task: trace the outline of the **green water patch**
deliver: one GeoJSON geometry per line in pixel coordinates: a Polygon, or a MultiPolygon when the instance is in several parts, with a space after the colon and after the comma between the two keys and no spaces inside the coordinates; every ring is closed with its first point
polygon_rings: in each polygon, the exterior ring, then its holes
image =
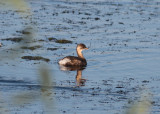
{"type": "Polygon", "coordinates": [[[47,62],[51,61],[50,60],[50,59],[39,56],[25,56],[21,57],[22,59],[31,60],[37,60],[35,61],[41,60],[47,62]]]}

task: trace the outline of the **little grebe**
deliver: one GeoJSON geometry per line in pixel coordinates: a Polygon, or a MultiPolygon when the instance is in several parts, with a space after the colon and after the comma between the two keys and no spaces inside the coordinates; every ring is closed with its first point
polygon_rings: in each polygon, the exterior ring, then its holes
{"type": "Polygon", "coordinates": [[[82,53],[82,51],[88,49],[84,44],[78,44],[76,49],[78,57],[72,56],[68,56],[60,60],[59,63],[60,65],[69,66],[86,66],[87,64],[87,62],[82,53]]]}

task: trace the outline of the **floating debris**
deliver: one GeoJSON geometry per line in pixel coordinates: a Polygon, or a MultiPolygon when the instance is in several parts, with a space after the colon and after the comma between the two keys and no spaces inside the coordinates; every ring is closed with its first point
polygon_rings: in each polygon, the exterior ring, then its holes
{"type": "Polygon", "coordinates": [[[120,22],[118,23],[124,25],[124,23],[122,22],[120,22]]]}
{"type": "Polygon", "coordinates": [[[21,37],[14,37],[16,38],[11,38],[1,39],[3,40],[16,42],[22,42],[20,41],[25,40],[21,37]]]}
{"type": "Polygon", "coordinates": [[[47,39],[50,41],[56,41],[58,39],[51,37],[47,39]]]}
{"type": "Polygon", "coordinates": [[[149,83],[149,81],[145,80],[143,81],[141,82],[143,83],[149,83]]]}
{"type": "Polygon", "coordinates": [[[28,49],[33,51],[34,50],[38,48],[39,48],[43,47],[39,45],[35,46],[27,47],[26,46],[20,47],[23,49],[28,49]]]}
{"type": "Polygon", "coordinates": [[[24,56],[20,58],[23,58],[21,59],[32,60],[41,60],[47,62],[51,61],[49,60],[51,59],[40,57],[42,56],[24,56]]]}
{"type": "Polygon", "coordinates": [[[26,34],[31,34],[31,32],[29,31],[23,30],[21,31],[16,31],[17,33],[26,34]]]}
{"type": "Polygon", "coordinates": [[[63,39],[59,40],[56,40],[56,43],[60,43],[63,44],[68,43],[72,43],[72,41],[63,39]]]}
{"type": "Polygon", "coordinates": [[[70,38],[76,39],[78,37],[72,37],[70,38]]]}
{"type": "Polygon", "coordinates": [[[47,50],[54,51],[60,49],[64,49],[65,50],[67,48],[47,48],[47,50]]]}
{"type": "Polygon", "coordinates": [[[24,30],[23,29],[22,34],[33,34],[29,31],[26,31],[24,30]]]}
{"type": "Polygon", "coordinates": [[[96,17],[95,20],[100,20],[100,18],[98,17],[96,17]]]}
{"type": "Polygon", "coordinates": [[[54,41],[54,42],[63,44],[68,43],[72,43],[72,41],[64,39],[57,40],[59,39],[51,37],[47,39],[50,41],[54,41]]]}
{"type": "Polygon", "coordinates": [[[41,42],[44,42],[46,40],[41,39],[37,41],[41,42]]]}
{"type": "Polygon", "coordinates": [[[49,50],[53,51],[58,49],[60,48],[47,48],[47,50],[49,50]]]}

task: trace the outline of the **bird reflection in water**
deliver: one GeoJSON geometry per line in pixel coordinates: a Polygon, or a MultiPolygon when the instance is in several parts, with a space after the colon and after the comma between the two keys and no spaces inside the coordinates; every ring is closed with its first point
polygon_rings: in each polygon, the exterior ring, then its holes
{"type": "Polygon", "coordinates": [[[76,86],[85,86],[86,79],[82,78],[82,72],[85,68],[86,67],[78,66],[71,66],[67,67],[62,65],[60,65],[60,69],[64,71],[73,71],[77,70],[76,79],[76,86]]]}

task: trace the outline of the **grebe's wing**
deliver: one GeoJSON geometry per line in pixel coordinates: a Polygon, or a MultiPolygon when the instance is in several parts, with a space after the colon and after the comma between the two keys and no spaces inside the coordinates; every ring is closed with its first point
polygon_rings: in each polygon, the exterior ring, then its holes
{"type": "Polygon", "coordinates": [[[86,64],[87,64],[85,59],[83,59],[73,56],[68,56],[64,58],[59,61],[60,66],[61,65],[68,66],[86,66],[86,64]]]}

